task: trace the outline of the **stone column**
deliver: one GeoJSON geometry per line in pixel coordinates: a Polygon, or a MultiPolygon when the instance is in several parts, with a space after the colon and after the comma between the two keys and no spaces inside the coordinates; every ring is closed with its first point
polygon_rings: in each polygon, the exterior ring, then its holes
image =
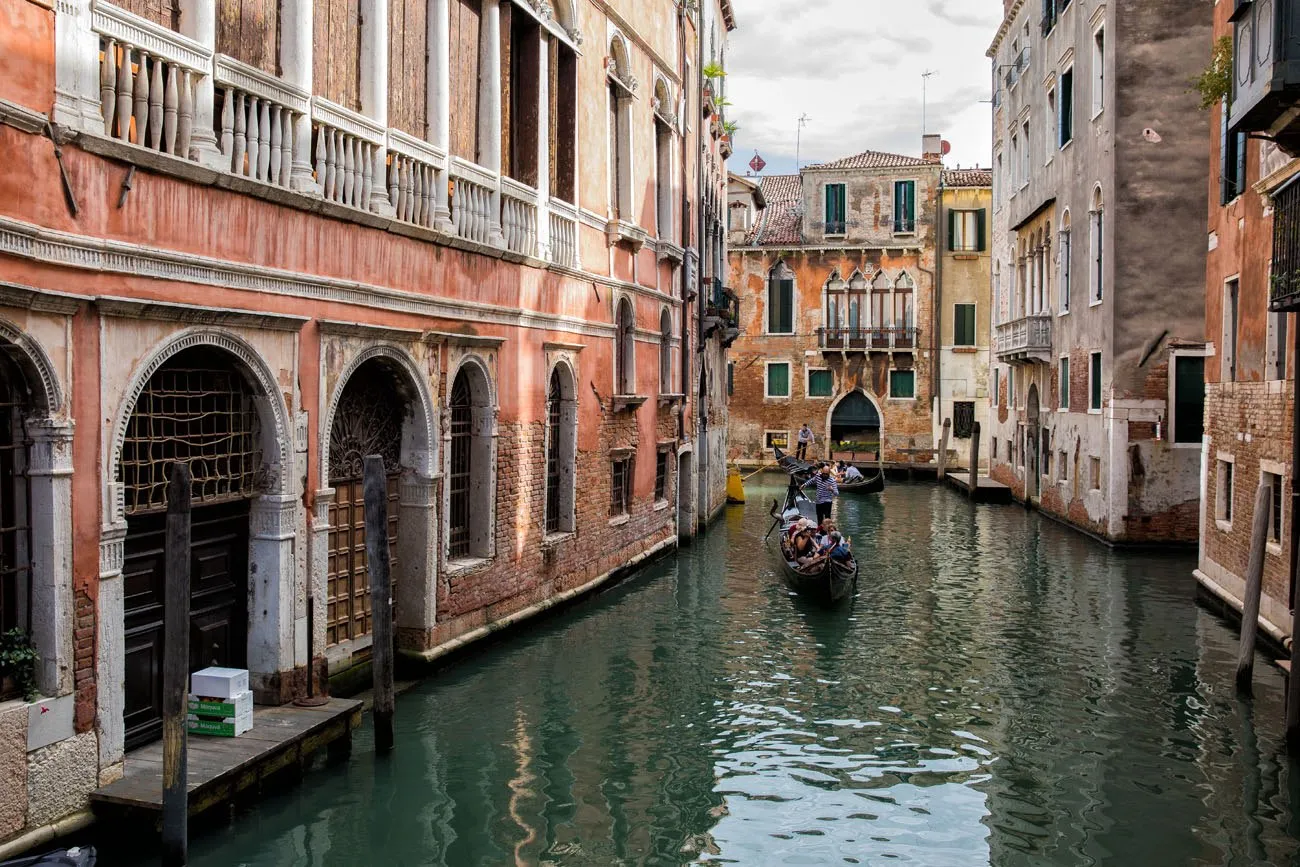
{"type": "Polygon", "coordinates": [[[397,632],[399,647],[426,651],[432,647],[436,618],[438,540],[436,535],[437,485],[433,479],[412,474],[403,476],[400,485],[397,549],[397,561],[402,572],[396,583],[397,632]]]}
{"type": "MultiPolygon", "coordinates": [[[[281,13],[281,38],[280,59],[283,80],[310,96],[313,92],[313,0],[282,0],[281,13]]],[[[293,120],[293,158],[290,187],[298,192],[321,193],[321,187],[314,177],[311,162],[312,128],[310,114],[296,115],[293,120]]]]}
{"type": "Polygon", "coordinates": [[[31,562],[34,578],[28,603],[32,616],[32,639],[41,656],[37,670],[37,685],[44,694],[52,696],[65,695],[73,691],[73,636],[74,614],[71,567],[71,492],[73,423],[68,421],[45,420],[25,426],[32,443],[29,452],[30,505],[29,518],[32,539],[31,562]]]}
{"type": "Polygon", "coordinates": [[[92,29],[91,0],[57,0],[55,8],[55,95],[52,113],[53,123],[79,130],[104,134],[104,124],[99,95],[99,37],[92,29]]]}
{"type": "Polygon", "coordinates": [[[550,212],[549,208],[550,190],[550,53],[552,37],[544,27],[539,27],[538,98],[538,154],[537,158],[538,176],[537,186],[538,194],[538,254],[541,259],[551,260],[550,241],[550,212]]]}
{"type": "MultiPolygon", "coordinates": [[[[427,115],[427,140],[450,158],[450,104],[451,98],[450,75],[450,0],[430,0],[427,11],[427,115]]],[[[452,234],[448,196],[447,172],[437,168],[434,179],[435,188],[433,222],[434,229],[452,234]]]]}
{"type": "Polygon", "coordinates": [[[248,620],[248,663],[251,685],[259,703],[277,703],[290,697],[289,682],[282,683],[283,676],[292,673],[295,659],[294,608],[295,531],[299,499],[291,494],[267,494],[253,502],[250,517],[250,544],[248,620]]]}
{"type": "MultiPolygon", "coordinates": [[[[386,128],[388,124],[388,75],[389,71],[388,50],[388,0],[361,0],[361,16],[360,95],[362,114],[386,128]]],[[[389,197],[387,178],[387,147],[381,144],[375,151],[371,200],[362,206],[374,212],[390,216],[396,213],[389,197]]]]}
{"type": "MultiPolygon", "coordinates": [[[[229,160],[223,158],[219,151],[214,128],[214,86],[213,75],[198,77],[195,87],[193,129],[189,157],[210,168],[229,170],[229,160]]],[[[194,40],[215,55],[216,41],[216,0],[180,0],[180,33],[194,40]]]]}
{"type": "Polygon", "coordinates": [[[484,0],[481,22],[480,67],[479,164],[497,174],[498,179],[492,192],[488,242],[497,247],[506,247],[500,223],[501,197],[499,177],[502,163],[502,129],[501,34],[499,0],[484,0]]]}
{"type": "Polygon", "coordinates": [[[124,592],[122,573],[124,562],[124,542],[127,530],[125,520],[117,524],[102,528],[100,536],[100,561],[97,612],[97,655],[96,660],[97,694],[97,725],[101,768],[108,768],[121,762],[124,754],[125,659],[124,592]]]}

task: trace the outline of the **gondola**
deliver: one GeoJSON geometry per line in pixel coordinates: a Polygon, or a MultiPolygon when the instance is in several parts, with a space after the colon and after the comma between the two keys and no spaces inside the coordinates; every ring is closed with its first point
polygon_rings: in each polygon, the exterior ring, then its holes
{"type": "MultiPolygon", "coordinates": [[[[854,482],[840,482],[838,486],[840,493],[846,493],[869,494],[882,492],[885,487],[885,479],[883,469],[877,467],[873,473],[868,473],[862,480],[854,482]]],[[[799,459],[776,448],[775,453],[778,464],[791,475],[800,475],[805,477],[804,482],[808,480],[815,471],[815,465],[799,459]]]]}
{"type": "Polygon", "coordinates": [[[790,526],[803,517],[815,522],[815,506],[802,492],[798,475],[792,473],[783,507],[774,499],[771,512],[774,524],[768,535],[768,540],[780,562],[782,579],[786,586],[801,597],[821,606],[833,607],[842,603],[851,596],[857,579],[858,566],[854,557],[841,560],[828,558],[810,571],[800,567],[790,559],[786,546],[790,526]]]}

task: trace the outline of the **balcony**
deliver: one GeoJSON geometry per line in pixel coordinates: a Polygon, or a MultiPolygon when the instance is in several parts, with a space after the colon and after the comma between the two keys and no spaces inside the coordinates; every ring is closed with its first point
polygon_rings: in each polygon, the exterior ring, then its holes
{"type": "Polygon", "coordinates": [[[1233,88],[1229,126],[1236,132],[1264,132],[1293,154],[1300,148],[1300,126],[1291,110],[1300,97],[1300,0],[1237,0],[1233,17],[1233,88]]]}
{"type": "Polygon", "coordinates": [[[1293,183],[1272,195],[1274,209],[1272,266],[1271,270],[1270,309],[1276,312],[1300,312],[1300,183],[1293,183]]]}
{"type": "Polygon", "coordinates": [[[1050,363],[1052,355],[1052,315],[1047,313],[1039,313],[1026,316],[998,325],[996,331],[996,354],[999,361],[1029,363],[1037,362],[1050,363]]]}
{"type": "Polygon", "coordinates": [[[862,328],[817,328],[818,346],[822,351],[837,352],[898,351],[911,352],[915,350],[919,330],[911,326],[882,326],[862,328]]]}
{"type": "Polygon", "coordinates": [[[704,339],[716,333],[720,333],[723,347],[730,347],[740,334],[739,321],[739,301],[736,295],[730,290],[722,287],[721,281],[705,278],[705,291],[710,293],[706,301],[704,316],[701,323],[704,339]]]}

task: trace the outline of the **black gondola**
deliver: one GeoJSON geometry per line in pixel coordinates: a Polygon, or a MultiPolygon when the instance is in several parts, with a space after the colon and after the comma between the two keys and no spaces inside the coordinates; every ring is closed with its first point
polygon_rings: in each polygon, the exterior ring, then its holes
{"type": "MultiPolygon", "coordinates": [[[[874,472],[867,475],[860,481],[852,482],[840,482],[838,488],[841,493],[848,493],[869,494],[882,492],[885,487],[885,479],[883,469],[877,467],[874,472]]],[[[804,481],[810,479],[815,470],[815,466],[811,463],[803,461],[776,448],[775,453],[777,461],[781,468],[792,475],[801,475],[806,477],[804,481]]]]}
{"type": "Polygon", "coordinates": [[[771,513],[775,522],[769,534],[769,541],[780,561],[782,578],[786,586],[800,596],[817,604],[829,607],[839,605],[852,595],[858,573],[856,559],[851,555],[845,559],[827,557],[814,567],[801,567],[793,561],[787,544],[790,526],[803,517],[815,522],[815,506],[802,492],[798,474],[792,472],[784,508],[774,499],[771,513]]]}

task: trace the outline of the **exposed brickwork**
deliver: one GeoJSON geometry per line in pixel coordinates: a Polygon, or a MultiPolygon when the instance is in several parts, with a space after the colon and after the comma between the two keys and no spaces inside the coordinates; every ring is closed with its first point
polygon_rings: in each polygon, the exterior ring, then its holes
{"type": "Polygon", "coordinates": [[[75,728],[78,733],[89,731],[94,726],[96,694],[95,674],[96,632],[95,602],[83,591],[78,591],[75,601],[74,652],[75,712],[75,728]]]}

